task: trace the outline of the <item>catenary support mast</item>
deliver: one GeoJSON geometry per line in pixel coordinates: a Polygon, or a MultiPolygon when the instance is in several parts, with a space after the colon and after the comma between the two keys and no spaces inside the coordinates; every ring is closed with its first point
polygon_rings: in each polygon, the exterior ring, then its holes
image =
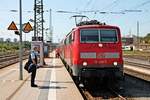
{"type": "Polygon", "coordinates": [[[42,39],[43,42],[44,40],[44,32],[43,27],[44,29],[43,24],[44,23],[43,16],[43,0],[34,0],[34,5],[35,3],[34,8],[34,36],[36,40],[39,40],[38,36],[39,37],[43,38],[42,39]]]}

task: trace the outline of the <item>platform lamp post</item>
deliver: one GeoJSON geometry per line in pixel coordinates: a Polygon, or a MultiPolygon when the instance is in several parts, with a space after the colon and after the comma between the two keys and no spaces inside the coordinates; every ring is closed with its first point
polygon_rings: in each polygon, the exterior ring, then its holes
{"type": "Polygon", "coordinates": [[[22,41],[22,0],[19,0],[19,18],[20,22],[19,20],[20,24],[20,28],[19,33],[20,33],[19,38],[20,38],[19,47],[19,56],[20,68],[20,72],[19,79],[22,80],[23,80],[23,64],[22,66],[23,63],[22,58],[23,54],[22,41]]]}

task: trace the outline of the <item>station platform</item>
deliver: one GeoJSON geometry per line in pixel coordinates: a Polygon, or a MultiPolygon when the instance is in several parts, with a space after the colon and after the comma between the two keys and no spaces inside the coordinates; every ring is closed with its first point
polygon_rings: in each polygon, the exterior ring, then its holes
{"type": "MultiPolygon", "coordinates": [[[[45,61],[47,65],[41,68],[37,69],[36,79],[35,82],[38,86],[39,87],[31,87],[30,84],[30,74],[24,70],[23,71],[23,80],[19,80],[19,63],[14,64],[8,67],[1,69],[0,70],[0,100],[83,100],[83,98],[66,69],[62,63],[60,59],[52,58],[46,58],[45,61]]],[[[25,64],[25,61],[22,63],[25,64]]]]}

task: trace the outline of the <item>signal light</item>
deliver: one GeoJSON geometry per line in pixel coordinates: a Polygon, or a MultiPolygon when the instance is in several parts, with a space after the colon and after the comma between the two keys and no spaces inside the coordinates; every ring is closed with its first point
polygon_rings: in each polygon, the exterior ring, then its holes
{"type": "Polygon", "coordinates": [[[16,35],[20,35],[19,31],[14,31],[16,35]]]}

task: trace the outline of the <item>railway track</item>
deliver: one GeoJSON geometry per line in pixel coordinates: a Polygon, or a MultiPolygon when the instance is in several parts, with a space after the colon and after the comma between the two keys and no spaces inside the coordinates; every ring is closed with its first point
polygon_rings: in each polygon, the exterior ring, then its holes
{"type": "Polygon", "coordinates": [[[124,60],[124,64],[125,62],[124,68],[124,72],[129,75],[139,78],[143,80],[149,81],[150,83],[150,63],[148,61],[144,61],[137,59],[127,58],[125,59],[124,60]]]}
{"type": "MultiPolygon", "coordinates": [[[[97,100],[108,99],[113,100],[111,99],[118,100],[126,100],[131,98],[126,98],[129,96],[124,96],[126,97],[122,96],[125,94],[123,92],[123,95],[117,91],[111,88],[108,88],[110,89],[106,89],[105,91],[97,91],[96,94],[96,97],[94,92],[93,94],[90,90],[87,90],[81,89],[81,91],[83,95],[83,97],[87,100],[97,100]],[[108,95],[108,91],[109,93],[112,95],[108,95]],[[98,92],[102,92],[102,94],[100,93],[98,92]]],[[[150,81],[150,75],[144,71],[145,70],[150,70],[150,65],[141,63],[139,62],[133,62],[132,60],[130,61],[125,61],[125,65],[128,65],[136,67],[134,68],[132,69],[129,68],[125,68],[125,73],[132,76],[133,77],[138,78],[136,79],[141,79],[141,81],[144,80],[142,81],[146,80],[144,81],[150,81]],[[139,70],[135,69],[135,68],[143,69],[145,69],[143,70],[139,70]]]]}
{"type": "Polygon", "coordinates": [[[104,86],[98,85],[93,85],[85,89],[85,88],[78,87],[81,93],[84,98],[84,100],[149,100],[150,98],[150,93],[149,95],[150,87],[150,83],[148,82],[135,77],[125,74],[125,81],[123,82],[124,88],[124,90],[119,92],[120,91],[116,91],[116,89],[110,88],[104,86]]]}
{"type": "Polygon", "coordinates": [[[149,69],[150,69],[150,63],[148,61],[144,61],[137,59],[128,58],[124,58],[124,63],[126,64],[135,66],[144,68],[149,69]]]}
{"type": "Polygon", "coordinates": [[[100,89],[95,91],[97,92],[93,91],[84,89],[81,89],[82,94],[85,100],[97,100],[108,99],[113,100],[111,99],[123,100],[127,100],[127,98],[126,98],[120,94],[120,93],[115,90],[111,88],[107,88],[103,89],[102,90],[100,89]]]}
{"type": "MultiPolygon", "coordinates": [[[[129,69],[125,69],[130,72],[132,73],[130,74],[126,73],[125,76],[125,81],[122,83],[124,87],[124,91],[123,92],[119,92],[114,89],[111,88],[107,89],[109,88],[103,89],[99,89],[99,87],[103,87],[103,86],[95,84],[91,86],[93,86],[97,88],[90,87],[92,90],[89,89],[89,86],[88,89],[83,88],[78,86],[77,84],[77,86],[82,95],[85,100],[101,100],[105,99],[116,100],[132,100],[132,98],[137,100],[141,98],[146,98],[146,99],[150,97],[149,92],[149,85],[148,81],[139,77],[134,77],[139,75],[142,74],[136,71],[138,70],[134,70],[134,71],[129,69]],[[133,75],[131,74],[135,74],[135,76],[133,75]],[[139,94],[140,92],[140,96],[139,94]]],[[[128,62],[128,64],[133,65],[135,67],[139,66],[137,67],[141,68],[140,67],[147,69],[149,69],[150,67],[148,65],[130,62],[128,62]]],[[[145,77],[146,79],[147,75],[145,76],[144,74],[144,79],[145,77]]],[[[127,62],[124,63],[127,64],[127,62]]],[[[150,77],[148,75],[149,79],[150,77]]]]}
{"type": "MultiPolygon", "coordinates": [[[[136,84],[133,82],[137,80],[133,79],[131,83],[128,83],[128,79],[126,79],[126,81],[122,84],[125,85],[125,92],[126,90],[125,94],[124,92],[121,93],[120,91],[120,93],[114,89],[110,88],[101,89],[97,89],[100,87],[97,85],[96,86],[96,88],[91,87],[92,89],[93,90],[87,89],[82,88],[77,85],[77,86],[79,89],[81,93],[85,100],[104,100],[102,99],[106,100],[104,99],[113,100],[128,100],[128,99],[130,100],[132,98],[141,98],[139,97],[137,97],[136,91],[139,91],[138,89],[139,85],[137,84],[136,84]],[[133,88],[131,88],[127,88],[127,87],[131,87],[133,86],[129,86],[132,82],[134,83],[133,87],[133,88]],[[130,90],[131,89],[131,91],[134,91],[135,91],[135,93],[131,92],[131,93],[127,91],[130,91],[130,90]],[[132,95],[133,96],[129,96],[129,94],[132,95]],[[134,88],[135,87],[135,89],[132,89],[134,88]],[[137,85],[137,88],[136,86],[137,85]]],[[[148,78],[145,78],[150,76],[146,75],[143,76],[143,73],[138,72],[137,70],[133,70],[127,69],[125,67],[125,71],[126,69],[129,73],[128,75],[128,73],[124,76],[130,75],[130,77],[138,78],[137,79],[138,81],[136,82],[143,81],[148,78]],[[141,77],[136,77],[136,76],[140,76],[141,77]]],[[[126,60],[125,64],[131,65],[138,68],[142,68],[148,70],[150,69],[150,66],[145,64],[139,64],[139,62],[127,62],[126,60]]],[[[145,98],[147,97],[143,97],[146,95],[144,94],[142,94],[141,97],[145,98]]],[[[144,92],[147,93],[146,88],[144,92]]],[[[140,84],[140,86],[143,86],[143,84],[140,84]]],[[[95,84],[93,85],[91,86],[95,86],[95,84]]],[[[103,87],[102,85],[101,87],[103,87]]]]}
{"type": "Polygon", "coordinates": [[[109,90],[113,93],[118,97],[118,99],[124,100],[128,100],[126,98],[119,93],[117,92],[111,88],[109,90]]]}
{"type": "MultiPolygon", "coordinates": [[[[3,55],[3,57],[1,54],[0,59],[0,69],[6,67],[10,65],[18,62],[19,60],[19,55],[17,54],[11,54],[7,55],[3,55]]],[[[25,52],[23,55],[23,60],[27,59],[28,57],[29,52],[25,52]]]]}
{"type": "Polygon", "coordinates": [[[150,69],[150,65],[143,64],[134,62],[126,61],[125,60],[125,64],[135,66],[144,68],[149,70],[150,69]]]}

